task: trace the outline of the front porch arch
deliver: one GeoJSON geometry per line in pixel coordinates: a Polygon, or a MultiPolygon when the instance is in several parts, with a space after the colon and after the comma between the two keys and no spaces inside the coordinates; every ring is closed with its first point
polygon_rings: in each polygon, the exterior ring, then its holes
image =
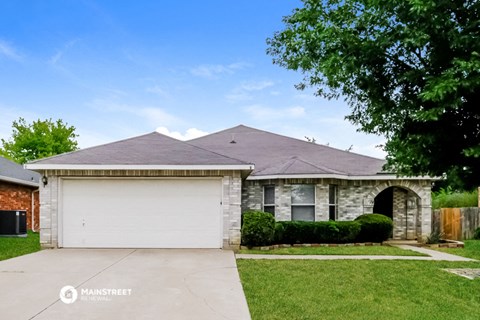
{"type": "Polygon", "coordinates": [[[363,203],[363,213],[373,213],[375,203],[375,199],[385,191],[391,190],[395,195],[392,199],[392,210],[391,217],[394,223],[393,239],[416,239],[420,240],[431,232],[431,205],[430,207],[431,193],[426,188],[422,188],[416,184],[407,180],[384,181],[372,188],[372,189],[365,197],[363,203]]]}

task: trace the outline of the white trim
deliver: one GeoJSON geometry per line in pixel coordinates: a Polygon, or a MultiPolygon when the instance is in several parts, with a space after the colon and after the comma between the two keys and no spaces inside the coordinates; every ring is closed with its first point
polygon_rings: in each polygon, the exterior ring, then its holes
{"type": "Polygon", "coordinates": [[[4,176],[0,176],[0,181],[4,181],[13,183],[18,184],[35,187],[39,188],[39,183],[35,182],[31,182],[24,180],[4,176]]]}
{"type": "Polygon", "coordinates": [[[254,170],[254,164],[219,165],[128,165],[124,164],[114,165],[90,164],[39,164],[31,163],[24,166],[30,170],[254,170]]]}
{"type": "Polygon", "coordinates": [[[328,178],[346,180],[437,180],[441,178],[435,177],[424,177],[426,176],[418,177],[399,177],[395,175],[391,174],[366,175],[362,176],[355,176],[336,174],[282,174],[278,175],[250,175],[246,180],[265,180],[284,179],[323,178],[328,178]]]}

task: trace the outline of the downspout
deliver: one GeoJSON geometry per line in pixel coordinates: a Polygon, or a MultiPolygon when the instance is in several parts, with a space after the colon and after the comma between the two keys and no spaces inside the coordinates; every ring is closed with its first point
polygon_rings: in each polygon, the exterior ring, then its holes
{"type": "Polygon", "coordinates": [[[31,229],[34,233],[35,231],[35,193],[40,191],[38,187],[37,189],[32,191],[31,194],[31,229]]]}

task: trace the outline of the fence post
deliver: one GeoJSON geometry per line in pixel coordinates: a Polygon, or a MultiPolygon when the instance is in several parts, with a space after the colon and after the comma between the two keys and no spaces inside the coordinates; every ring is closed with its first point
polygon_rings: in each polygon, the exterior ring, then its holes
{"type": "Polygon", "coordinates": [[[480,187],[478,187],[478,206],[480,209],[480,187]]]}

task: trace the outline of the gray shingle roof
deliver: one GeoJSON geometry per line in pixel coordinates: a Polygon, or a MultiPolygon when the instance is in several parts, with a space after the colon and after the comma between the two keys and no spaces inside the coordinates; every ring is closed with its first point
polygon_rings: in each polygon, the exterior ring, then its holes
{"type": "Polygon", "coordinates": [[[149,134],[94,147],[88,148],[43,159],[32,162],[28,164],[39,165],[45,164],[50,165],[246,165],[246,162],[206,150],[199,146],[195,146],[155,132],[149,134]]]}
{"type": "Polygon", "coordinates": [[[313,174],[352,176],[371,176],[381,173],[385,161],[383,160],[336,149],[331,147],[312,143],[240,125],[229,129],[188,141],[191,144],[251,163],[255,164],[255,169],[251,175],[255,176],[313,174]]]}
{"type": "Polygon", "coordinates": [[[0,181],[6,181],[14,183],[27,185],[32,186],[38,186],[39,181],[40,177],[40,174],[29,170],[24,169],[23,166],[2,157],[0,157],[0,181]]]}

